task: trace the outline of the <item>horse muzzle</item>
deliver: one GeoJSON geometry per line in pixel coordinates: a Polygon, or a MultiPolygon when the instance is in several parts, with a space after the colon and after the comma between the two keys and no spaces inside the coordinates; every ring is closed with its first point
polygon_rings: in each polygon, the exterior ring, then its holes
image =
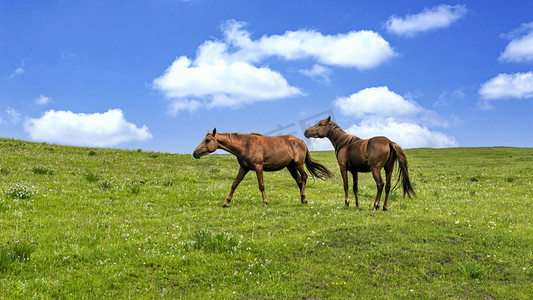
{"type": "Polygon", "coordinates": [[[198,159],[204,155],[203,151],[201,150],[195,150],[193,153],[193,157],[196,159],[198,159]]]}
{"type": "Polygon", "coordinates": [[[311,138],[316,137],[316,133],[311,131],[308,128],[306,131],[305,129],[304,136],[307,138],[311,138]]]}

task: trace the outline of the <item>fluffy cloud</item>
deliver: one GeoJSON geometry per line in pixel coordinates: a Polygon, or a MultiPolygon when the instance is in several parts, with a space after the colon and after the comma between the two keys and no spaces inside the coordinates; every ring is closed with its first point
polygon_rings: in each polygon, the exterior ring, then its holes
{"type": "Polygon", "coordinates": [[[34,99],[34,103],[40,105],[44,105],[49,103],[53,100],[49,97],[47,97],[43,95],[40,95],[40,96],[34,99]]]}
{"type": "Polygon", "coordinates": [[[417,103],[405,99],[399,95],[389,90],[385,85],[381,87],[377,87],[367,88],[351,95],[352,96],[338,98],[334,101],[334,105],[345,114],[354,116],[356,118],[362,118],[367,115],[388,116],[402,117],[403,116],[410,116],[422,111],[423,110],[417,103]]]}
{"type": "Polygon", "coordinates": [[[21,114],[17,112],[14,108],[9,107],[6,111],[8,113],[10,122],[14,124],[19,122],[20,120],[21,122],[21,114]]]}
{"type": "MultiPolygon", "coordinates": [[[[288,31],[281,35],[264,36],[257,40],[253,40],[250,33],[244,29],[245,23],[230,20],[222,26],[224,40],[207,41],[199,46],[196,59],[192,60],[185,56],[179,56],[164,73],[153,81],[153,87],[172,100],[170,111],[175,113],[181,110],[194,110],[201,107],[228,106],[232,107],[259,101],[272,100],[296,96],[305,94],[298,88],[291,86],[280,73],[265,66],[256,65],[271,57],[276,57],[287,60],[312,59],[321,64],[325,65],[366,69],[373,68],[396,55],[388,43],[378,34],[372,31],[360,31],[334,35],[325,35],[313,30],[288,31]]],[[[308,76],[321,76],[329,79],[326,68],[320,70],[316,68],[309,71],[308,76]]]]}
{"type": "Polygon", "coordinates": [[[370,118],[362,121],[357,125],[353,125],[346,130],[348,133],[356,135],[362,138],[370,138],[374,136],[386,136],[393,141],[405,148],[434,147],[439,148],[457,146],[456,139],[441,132],[429,130],[427,127],[413,122],[398,122],[393,119],[395,118],[370,118]]]}
{"type": "Polygon", "coordinates": [[[527,24],[523,24],[520,28],[504,36],[510,38],[511,40],[499,58],[500,61],[517,62],[528,62],[533,61],[533,22],[527,24]]]}
{"type": "Polygon", "coordinates": [[[386,136],[399,144],[404,148],[427,147],[446,147],[457,146],[455,139],[441,132],[430,130],[427,126],[443,126],[446,122],[438,121],[439,117],[434,112],[425,109],[412,100],[409,100],[389,90],[388,87],[374,87],[362,90],[348,97],[340,97],[333,102],[335,106],[343,115],[362,120],[359,124],[353,125],[346,130],[348,133],[356,135],[362,138],[369,138],[375,136],[386,136]]]}
{"type": "Polygon", "coordinates": [[[146,126],[139,128],[133,124],[126,121],[124,117],[123,112],[119,109],[113,109],[103,113],[86,114],[82,113],[75,113],[68,111],[58,111],[50,110],[44,113],[41,118],[28,118],[24,123],[24,129],[30,136],[31,140],[50,142],[70,145],[103,147],[110,146],[115,146],[121,143],[132,141],[142,141],[152,138],[151,134],[146,126]]]}
{"type": "Polygon", "coordinates": [[[426,8],[420,13],[412,15],[408,15],[403,18],[392,16],[387,22],[387,30],[398,35],[411,36],[417,33],[434,29],[442,28],[450,26],[454,22],[466,16],[467,10],[465,5],[457,5],[453,6],[447,5],[440,5],[430,9],[426,8]]]}
{"type": "Polygon", "coordinates": [[[310,69],[304,69],[300,70],[300,73],[313,79],[317,81],[322,82],[328,84],[330,83],[330,76],[332,72],[332,70],[326,67],[322,66],[318,64],[316,64],[310,69]]]}
{"type": "Polygon", "coordinates": [[[480,87],[479,92],[482,98],[479,104],[482,109],[488,109],[492,108],[490,101],[493,100],[513,98],[533,98],[533,72],[526,72],[528,73],[500,74],[486,82],[480,87]]]}
{"type": "Polygon", "coordinates": [[[297,88],[291,87],[280,74],[267,68],[259,68],[244,62],[235,62],[229,63],[223,60],[219,60],[210,64],[193,64],[187,57],[181,56],[171,65],[162,76],[154,80],[154,87],[164,92],[166,96],[177,100],[171,105],[177,112],[181,109],[193,110],[201,106],[202,102],[187,99],[189,98],[202,99],[209,98],[208,102],[204,103],[207,107],[220,106],[235,106],[256,101],[284,98],[304,94],[297,88]]]}

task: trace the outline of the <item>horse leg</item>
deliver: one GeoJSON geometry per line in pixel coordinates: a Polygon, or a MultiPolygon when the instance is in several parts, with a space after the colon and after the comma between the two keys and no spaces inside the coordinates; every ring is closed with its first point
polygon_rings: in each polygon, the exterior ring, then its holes
{"type": "Polygon", "coordinates": [[[344,166],[340,166],[340,170],[343,181],[343,185],[345,193],[345,205],[348,206],[349,206],[349,201],[348,184],[347,171],[345,167],[344,166]]]}
{"type": "Polygon", "coordinates": [[[305,199],[305,195],[303,190],[302,189],[302,179],[294,165],[288,165],[287,168],[292,176],[296,182],[298,186],[300,191],[301,201],[302,204],[307,204],[307,200],[305,199]]]}
{"type": "Polygon", "coordinates": [[[298,166],[298,172],[300,173],[302,182],[301,185],[301,198],[302,204],[307,204],[307,201],[305,197],[305,190],[307,178],[308,176],[305,171],[303,163],[299,165],[298,166]]]}
{"type": "Polygon", "coordinates": [[[268,202],[266,198],[265,190],[264,186],[263,173],[263,169],[262,165],[256,165],[255,172],[256,170],[259,187],[260,192],[261,190],[263,201],[263,206],[267,206],[268,202]]]}
{"type": "Polygon", "coordinates": [[[393,168],[387,168],[385,169],[386,173],[386,177],[385,192],[385,199],[383,207],[383,211],[389,210],[388,209],[388,201],[389,195],[391,188],[391,182],[392,178],[393,168]]]}
{"type": "Polygon", "coordinates": [[[231,189],[223,205],[224,209],[225,208],[229,207],[229,205],[232,199],[234,191],[245,176],[248,172],[250,170],[245,169],[242,167],[239,168],[238,174],[231,187],[231,189]]]}
{"type": "Polygon", "coordinates": [[[372,170],[372,174],[377,186],[377,193],[374,205],[374,210],[378,210],[380,206],[380,200],[384,185],[383,180],[381,174],[381,168],[375,168],[372,170]]]}
{"type": "Polygon", "coordinates": [[[353,178],[353,189],[355,196],[356,203],[356,207],[359,207],[358,192],[358,172],[352,172],[353,178]]]}

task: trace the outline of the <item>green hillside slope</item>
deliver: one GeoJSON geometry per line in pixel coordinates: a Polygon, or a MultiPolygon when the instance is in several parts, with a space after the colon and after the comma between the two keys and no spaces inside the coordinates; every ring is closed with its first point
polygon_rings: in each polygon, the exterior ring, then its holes
{"type": "Polygon", "coordinates": [[[388,212],[371,211],[376,188],[370,174],[360,174],[360,208],[344,207],[342,184],[334,152],[313,152],[312,157],[329,168],[337,177],[326,181],[309,179],[306,191],[309,205],[300,204],[298,188],[287,170],[264,174],[269,207],[263,207],[255,174],[249,173],[238,188],[229,209],[221,207],[239,167],[234,156],[212,155],[195,160],[189,155],[60,146],[0,138],[0,298],[168,298],[382,298],[510,298],[533,299],[533,228],[531,224],[533,207],[533,149],[499,148],[416,149],[406,151],[412,180],[418,199],[402,199],[398,190],[393,193],[388,212]]]}

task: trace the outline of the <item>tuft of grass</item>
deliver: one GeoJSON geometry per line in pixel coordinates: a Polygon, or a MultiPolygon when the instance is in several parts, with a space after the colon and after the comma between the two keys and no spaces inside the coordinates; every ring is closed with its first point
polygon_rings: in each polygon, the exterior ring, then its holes
{"type": "Polygon", "coordinates": [[[88,156],[93,156],[97,155],[97,152],[93,150],[91,150],[88,152],[88,156]]]}
{"type": "Polygon", "coordinates": [[[201,230],[195,231],[186,247],[188,249],[194,249],[203,250],[209,252],[234,252],[238,251],[241,247],[241,243],[237,238],[232,237],[225,233],[217,233],[215,234],[207,230],[201,230]]]}
{"type": "Polygon", "coordinates": [[[107,190],[113,187],[112,183],[106,180],[99,182],[99,185],[102,189],[107,190]]]}
{"type": "Polygon", "coordinates": [[[24,263],[29,261],[32,253],[34,252],[37,244],[32,239],[26,238],[24,239],[16,239],[9,241],[0,244],[0,272],[4,272],[8,270],[11,263],[17,261],[24,263]]]}
{"type": "Polygon", "coordinates": [[[91,172],[86,172],[84,176],[87,181],[92,183],[93,182],[97,182],[100,178],[100,176],[91,172]]]}
{"type": "Polygon", "coordinates": [[[32,171],[34,174],[49,175],[53,175],[54,171],[54,170],[46,168],[47,167],[42,166],[32,167],[32,171]]]}
{"type": "Polygon", "coordinates": [[[458,269],[461,273],[470,278],[475,279],[480,279],[484,271],[484,268],[478,263],[468,261],[470,262],[462,262],[458,264],[458,269]]]}
{"type": "Polygon", "coordinates": [[[130,192],[135,195],[138,195],[140,191],[140,187],[139,185],[135,185],[130,188],[130,192]]]}
{"type": "Polygon", "coordinates": [[[10,174],[10,170],[6,168],[2,168],[4,167],[0,168],[0,174],[4,175],[6,176],[10,174]]]}

